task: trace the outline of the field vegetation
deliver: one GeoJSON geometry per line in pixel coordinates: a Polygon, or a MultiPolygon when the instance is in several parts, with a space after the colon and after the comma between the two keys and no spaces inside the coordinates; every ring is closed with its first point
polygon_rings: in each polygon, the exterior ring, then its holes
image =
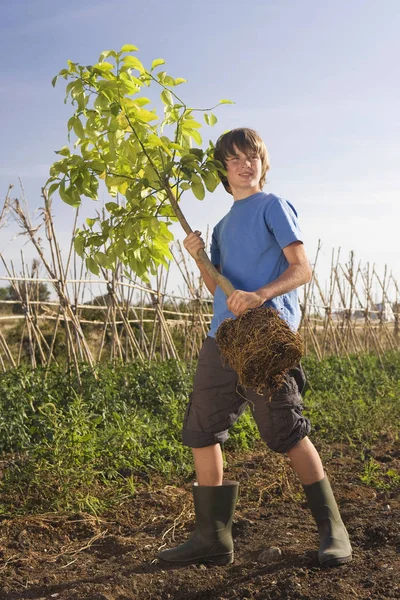
{"type": "MultiPolygon", "coordinates": [[[[152,480],[161,476],[166,484],[186,481],[194,475],[190,451],[181,445],[180,436],[181,423],[192,382],[194,364],[170,360],[163,362],[121,364],[109,363],[92,368],[82,365],[79,382],[75,372],[52,365],[50,369],[20,367],[0,374],[0,447],[3,473],[0,483],[0,514],[10,515],[62,510],[73,510],[98,514],[134,495],[139,488],[151,485],[152,480]]],[[[389,489],[399,484],[399,473],[390,469],[384,470],[371,458],[369,451],[376,440],[384,435],[396,438],[396,425],[400,420],[400,352],[390,352],[379,358],[373,355],[360,355],[348,358],[328,357],[321,362],[310,356],[303,362],[309,382],[304,396],[306,409],[314,426],[313,439],[333,443],[342,443],[344,447],[356,449],[364,458],[360,479],[382,489],[389,489]]],[[[232,451],[252,450],[258,442],[259,436],[249,410],[233,428],[225,449],[232,451]]]]}

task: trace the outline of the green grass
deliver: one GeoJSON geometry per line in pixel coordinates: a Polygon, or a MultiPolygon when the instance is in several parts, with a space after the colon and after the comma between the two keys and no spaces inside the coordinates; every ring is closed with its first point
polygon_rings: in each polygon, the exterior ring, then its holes
{"type": "MultiPolygon", "coordinates": [[[[108,364],[97,366],[97,379],[88,367],[82,367],[82,386],[78,385],[75,374],[53,366],[47,373],[41,369],[18,368],[0,375],[0,457],[6,464],[0,484],[0,514],[11,514],[63,510],[80,510],[97,513],[133,495],[138,485],[151,484],[155,478],[170,482],[193,476],[191,452],[181,444],[181,425],[188,396],[191,390],[195,365],[170,361],[163,363],[118,365],[108,364]]],[[[340,441],[355,445],[371,445],[383,433],[396,435],[395,425],[400,419],[400,353],[388,353],[383,358],[384,370],[377,358],[370,355],[354,357],[350,362],[333,356],[319,363],[310,357],[304,363],[309,383],[304,395],[306,411],[313,424],[313,436],[331,442],[340,441]]],[[[233,451],[251,449],[260,437],[250,414],[247,410],[232,430],[226,447],[233,451]]],[[[363,481],[383,486],[398,481],[397,473],[381,474],[373,464],[364,466],[363,481]]]]}
{"type": "Polygon", "coordinates": [[[350,360],[340,357],[332,356],[320,362],[310,356],[304,364],[309,384],[304,396],[306,411],[313,425],[316,435],[327,441],[344,441],[350,444],[359,443],[370,445],[383,433],[397,434],[396,424],[400,418],[400,352],[390,352],[382,357],[383,367],[376,355],[364,355],[352,356],[350,360]]]}

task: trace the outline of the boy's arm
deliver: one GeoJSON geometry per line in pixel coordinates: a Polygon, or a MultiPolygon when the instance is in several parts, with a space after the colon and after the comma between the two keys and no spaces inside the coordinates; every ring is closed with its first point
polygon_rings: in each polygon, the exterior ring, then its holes
{"type": "Polygon", "coordinates": [[[283,252],[289,264],[287,268],[277,279],[258,289],[255,293],[259,295],[264,301],[266,301],[289,292],[310,281],[312,276],[312,270],[309,262],[302,242],[297,241],[283,248],[283,252]]]}
{"type": "MultiPolygon", "coordinates": [[[[194,231],[187,236],[184,241],[183,244],[185,248],[196,262],[199,269],[202,277],[206,286],[212,295],[214,295],[217,286],[211,276],[206,269],[203,263],[199,262],[197,259],[197,255],[200,250],[204,250],[205,244],[201,236],[201,232],[197,231],[194,231]]],[[[217,270],[220,272],[219,266],[216,266],[217,270]]]]}
{"type": "Polygon", "coordinates": [[[310,281],[312,276],[312,270],[305,252],[304,246],[302,242],[298,241],[290,244],[282,250],[289,264],[287,268],[278,278],[253,292],[246,292],[241,290],[237,290],[228,298],[227,303],[229,310],[238,316],[248,308],[255,308],[262,305],[266,301],[289,292],[310,281]]]}

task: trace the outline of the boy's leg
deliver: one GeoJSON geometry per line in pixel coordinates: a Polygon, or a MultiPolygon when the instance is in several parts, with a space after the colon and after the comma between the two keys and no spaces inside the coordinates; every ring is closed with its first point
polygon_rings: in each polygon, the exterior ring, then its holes
{"type": "Polygon", "coordinates": [[[200,352],[193,389],[184,419],[182,436],[184,444],[192,448],[195,464],[197,480],[192,489],[195,509],[195,531],[188,541],[178,547],[159,552],[159,558],[170,563],[183,564],[201,563],[228,564],[233,561],[232,523],[238,492],[238,483],[233,481],[223,481],[223,464],[220,444],[228,438],[228,429],[244,411],[247,401],[236,392],[237,376],[233,371],[222,364],[218,348],[212,338],[207,338],[200,352]]]}
{"type": "Polygon", "coordinates": [[[223,459],[220,444],[214,444],[214,445],[201,448],[192,448],[195,466],[197,483],[201,486],[218,486],[222,485],[223,475],[223,459]]]}
{"type": "Polygon", "coordinates": [[[324,472],[322,462],[316,449],[308,437],[305,437],[293,447],[286,452],[291,462],[293,468],[296,472],[302,485],[309,485],[321,480],[324,478],[324,472]]]}
{"type": "Polygon", "coordinates": [[[305,380],[301,367],[296,367],[287,374],[284,385],[272,394],[272,398],[266,398],[258,395],[253,392],[248,393],[250,404],[262,438],[273,451],[287,454],[302,484],[312,513],[317,524],[320,540],[320,546],[318,554],[321,566],[334,566],[350,561],[352,552],[346,529],[341,519],[338,508],[327,477],[324,472],[319,454],[307,436],[310,430],[310,423],[302,414],[302,405],[301,392],[304,386],[305,380]]]}
{"type": "Polygon", "coordinates": [[[346,528],[343,523],[328,479],[324,472],[321,460],[317,451],[307,436],[286,453],[302,484],[308,503],[317,525],[320,537],[319,560],[322,567],[335,566],[349,562],[352,557],[352,551],[346,528]]]}

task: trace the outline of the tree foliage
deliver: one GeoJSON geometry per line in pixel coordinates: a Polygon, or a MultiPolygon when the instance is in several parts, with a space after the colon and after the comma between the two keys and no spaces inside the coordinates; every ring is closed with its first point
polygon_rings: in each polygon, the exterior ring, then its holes
{"type": "Polygon", "coordinates": [[[0,287],[0,301],[11,301],[15,302],[12,308],[12,312],[15,314],[23,314],[24,311],[28,302],[49,302],[51,294],[47,284],[43,282],[37,282],[29,281],[31,282],[26,282],[18,287],[18,290],[11,285],[0,287]]]}
{"type": "Polygon", "coordinates": [[[0,300],[20,302],[21,297],[23,302],[26,302],[27,298],[37,301],[45,302],[49,301],[51,293],[46,283],[40,282],[39,283],[33,282],[27,282],[24,286],[20,286],[18,294],[12,285],[0,288],[0,300]]]}
{"type": "MultiPolygon", "coordinates": [[[[118,259],[144,280],[171,257],[169,246],[174,237],[169,228],[177,216],[188,232],[189,227],[177,206],[183,192],[191,190],[197,199],[202,200],[206,190],[213,192],[220,181],[218,173],[224,167],[213,159],[213,145],[210,141],[206,149],[192,146],[202,146],[201,124],[194,116],[201,112],[207,125],[214,125],[217,120],[211,109],[197,109],[187,106],[175,89],[186,81],[168,75],[164,69],[165,61],[160,58],[153,60],[151,67],[146,69],[136,55],[137,47],[127,44],[118,52],[111,50],[102,52],[96,64],[85,67],[71,61],[53,80],[53,86],[60,77],[68,81],[66,88],[66,102],[70,99],[75,110],[68,122],[68,133],[76,137],[73,153],[67,145],[56,152],[61,157],[51,167],[47,184],[49,197],[57,190],[62,200],[74,207],[79,207],[84,196],[95,201],[98,197],[99,181],[103,181],[110,195],[117,199],[106,204],[106,212],[86,221],[86,225],[77,231],[74,248],[80,256],[85,257],[87,268],[98,275],[101,267],[113,269],[118,259]],[[162,108],[162,116],[158,115],[153,103],[157,100],[162,108]]],[[[231,102],[223,99],[217,105],[231,102]]]]}

